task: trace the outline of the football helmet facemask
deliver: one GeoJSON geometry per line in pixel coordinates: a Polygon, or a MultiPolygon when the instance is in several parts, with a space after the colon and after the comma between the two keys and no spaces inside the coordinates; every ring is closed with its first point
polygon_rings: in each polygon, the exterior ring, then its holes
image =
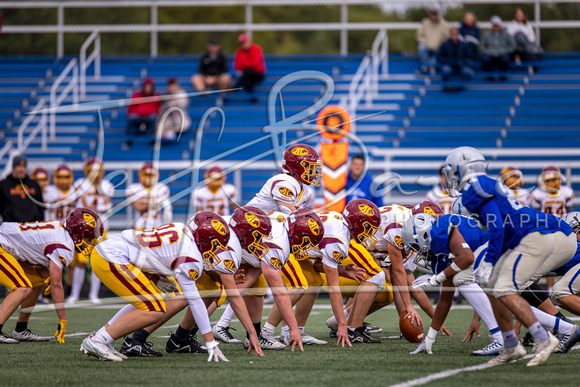
{"type": "Polygon", "coordinates": [[[208,268],[212,268],[221,262],[216,255],[228,250],[228,245],[230,234],[228,225],[225,220],[215,213],[210,211],[202,211],[195,214],[189,221],[187,226],[208,268]]]}
{"type": "Polygon", "coordinates": [[[446,159],[445,167],[443,170],[443,175],[444,179],[442,187],[443,191],[450,196],[455,195],[456,191],[461,192],[464,186],[471,177],[486,174],[488,164],[483,155],[479,150],[469,147],[460,147],[453,150],[446,159]]]}
{"type": "Polygon", "coordinates": [[[313,211],[306,209],[300,209],[290,214],[287,220],[289,239],[291,251],[298,260],[308,258],[310,251],[319,251],[318,245],[322,240],[324,233],[323,225],[321,220],[313,211]]]}
{"type": "Polygon", "coordinates": [[[322,180],[322,164],[318,154],[314,148],[304,144],[297,144],[286,149],[283,155],[282,171],[288,174],[298,180],[308,185],[319,186],[322,180]]]}
{"type": "Polygon", "coordinates": [[[270,235],[272,227],[270,219],[265,212],[256,207],[250,206],[244,206],[236,209],[230,219],[229,224],[234,231],[239,240],[242,247],[257,258],[260,259],[270,250],[263,242],[263,238],[270,235]]]}
{"type": "Polygon", "coordinates": [[[151,162],[146,162],[139,171],[139,182],[146,188],[150,188],[157,184],[159,178],[159,174],[157,170],[153,166],[151,162]]]}
{"type": "Polygon", "coordinates": [[[343,212],[343,216],[346,222],[350,232],[353,238],[367,249],[371,249],[378,241],[376,234],[381,229],[380,226],[381,220],[380,211],[376,205],[368,200],[364,199],[356,199],[349,202],[346,206],[343,212]]]}
{"type": "Polygon", "coordinates": [[[50,176],[48,172],[45,168],[41,167],[36,167],[31,173],[31,178],[36,181],[39,185],[41,189],[43,189],[50,184],[50,176]]]}
{"type": "Polygon", "coordinates": [[[88,257],[97,243],[101,238],[104,232],[104,228],[100,217],[91,209],[81,207],[72,211],[63,223],[63,227],[67,230],[73,241],[76,251],[88,257]]]}
{"type": "Polygon", "coordinates": [[[420,256],[427,258],[429,255],[431,239],[430,232],[435,219],[432,215],[425,213],[420,213],[410,217],[404,224],[401,232],[401,236],[406,247],[416,252],[420,256]]]}
{"type": "Polygon", "coordinates": [[[73,181],[73,172],[66,164],[62,164],[56,168],[53,179],[54,179],[54,183],[57,188],[62,191],[68,191],[72,185],[73,181]]]}

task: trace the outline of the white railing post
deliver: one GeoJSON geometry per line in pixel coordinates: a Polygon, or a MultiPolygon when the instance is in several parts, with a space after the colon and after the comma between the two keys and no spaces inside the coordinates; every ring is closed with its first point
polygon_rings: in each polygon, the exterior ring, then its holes
{"type": "Polygon", "coordinates": [[[41,98],[38,102],[32,109],[31,113],[27,115],[19,127],[17,134],[17,149],[20,154],[24,153],[25,151],[35,138],[39,131],[41,132],[41,146],[44,152],[47,148],[47,141],[46,137],[47,127],[47,118],[46,111],[43,111],[39,120],[26,139],[24,137],[24,133],[28,128],[37,115],[39,110],[44,108],[46,103],[46,99],[41,98]]]}
{"type": "Polygon", "coordinates": [[[388,76],[389,72],[388,43],[388,31],[385,30],[385,33],[382,46],[381,48],[381,52],[380,54],[382,58],[382,73],[383,77],[384,77],[388,76]]]}
{"type": "Polygon", "coordinates": [[[101,51],[100,36],[99,31],[93,31],[91,35],[86,40],[81,47],[79,55],[79,65],[80,69],[79,82],[80,96],[83,100],[86,96],[86,73],[91,64],[94,64],[94,79],[96,80],[100,78],[101,51]],[[89,46],[94,42],[93,48],[93,52],[87,57],[86,53],[89,46]]]}
{"type": "Polygon", "coordinates": [[[151,6],[151,23],[150,46],[150,56],[153,58],[157,57],[158,53],[158,27],[157,29],[158,23],[158,7],[156,4],[151,6]]]}
{"type": "Polygon", "coordinates": [[[537,44],[540,45],[540,29],[539,25],[541,20],[541,12],[540,1],[536,0],[534,6],[534,14],[536,26],[535,27],[535,31],[537,39],[537,44]]]}
{"type": "Polygon", "coordinates": [[[76,58],[73,58],[54,82],[50,90],[50,106],[53,110],[51,111],[49,120],[50,124],[50,132],[51,140],[54,140],[56,133],[56,114],[54,108],[58,107],[68,94],[72,91],[73,104],[78,104],[79,100],[79,90],[78,86],[79,80],[79,70],[77,64],[78,62],[76,58]],[[72,72],[72,76],[70,81],[60,93],[57,97],[58,88],[70,72],[72,72]]]}
{"type": "Polygon", "coordinates": [[[247,34],[252,41],[253,38],[253,29],[251,26],[253,23],[253,6],[250,4],[246,4],[245,9],[245,30],[246,36],[247,34]]]}
{"type": "Polygon", "coordinates": [[[59,3],[57,10],[57,22],[58,26],[57,39],[57,59],[63,58],[64,54],[64,5],[59,3]]]}
{"type": "Polygon", "coordinates": [[[344,26],[340,32],[340,52],[342,56],[346,56],[348,53],[348,31],[346,25],[348,22],[348,4],[341,4],[341,22],[344,26]]]}

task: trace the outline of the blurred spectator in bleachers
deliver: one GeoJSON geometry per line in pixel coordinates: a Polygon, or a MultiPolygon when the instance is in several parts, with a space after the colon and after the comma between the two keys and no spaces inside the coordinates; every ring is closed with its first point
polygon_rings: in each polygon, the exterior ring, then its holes
{"type": "Polygon", "coordinates": [[[176,78],[172,77],[167,80],[167,88],[165,96],[166,98],[162,101],[158,117],[157,126],[162,125],[162,138],[168,140],[173,140],[180,132],[184,132],[188,130],[191,124],[191,120],[188,114],[189,99],[186,92],[181,88],[176,78]],[[163,120],[163,115],[168,112],[166,117],[163,120]],[[179,111],[175,109],[179,109],[183,112],[183,116],[179,111]]]}
{"type": "Polygon", "coordinates": [[[367,173],[365,173],[365,158],[361,155],[356,155],[351,158],[350,165],[350,169],[347,178],[346,188],[347,192],[354,187],[354,190],[347,195],[346,200],[347,203],[353,200],[361,198],[371,201],[379,207],[383,207],[383,200],[381,196],[375,196],[375,185],[371,176],[367,173]],[[362,176],[362,180],[358,183],[358,179],[362,176]]]}
{"type": "Polygon", "coordinates": [[[263,81],[266,71],[264,57],[260,46],[251,42],[250,38],[245,34],[241,34],[238,38],[239,47],[235,54],[234,61],[234,67],[238,79],[235,86],[237,88],[242,87],[248,92],[253,92],[255,85],[263,81]]]}
{"type": "Polygon", "coordinates": [[[226,55],[223,51],[220,43],[217,38],[211,38],[208,43],[206,51],[202,55],[199,62],[199,67],[198,74],[193,75],[191,79],[193,85],[197,91],[202,92],[208,88],[217,87],[221,90],[229,88],[231,83],[231,76],[228,72],[228,64],[226,55]]]}
{"type": "Polygon", "coordinates": [[[420,27],[416,33],[416,39],[418,43],[418,53],[421,64],[421,72],[427,72],[436,65],[436,54],[440,46],[449,36],[449,27],[447,21],[441,18],[437,7],[432,7],[429,14],[429,17],[423,19],[420,27]]]}
{"type": "Polygon", "coordinates": [[[126,143],[129,147],[132,142],[132,136],[143,134],[153,134],[160,106],[160,98],[151,98],[160,96],[155,91],[155,85],[153,79],[147,78],[143,81],[141,91],[134,92],[127,110],[128,119],[127,124],[127,133],[128,139],[126,143]]]}
{"type": "Polygon", "coordinates": [[[441,65],[442,73],[442,77],[444,81],[448,81],[453,75],[460,76],[465,80],[469,80],[474,77],[474,72],[469,63],[469,55],[466,43],[460,41],[459,32],[458,28],[452,27],[450,30],[450,38],[443,43],[439,49],[437,55],[437,62],[441,65]]]}
{"type": "MultiPolygon", "coordinates": [[[[484,34],[480,47],[480,56],[483,69],[487,72],[493,71],[495,67],[504,72],[508,70],[510,61],[510,54],[514,52],[516,45],[514,38],[504,29],[502,19],[496,15],[491,18],[492,29],[484,34]]],[[[503,75],[499,80],[506,80],[503,75]]]]}
{"type": "Polygon", "coordinates": [[[532,26],[528,21],[526,13],[523,9],[518,7],[515,11],[514,16],[514,20],[507,24],[506,29],[509,34],[514,37],[516,44],[516,49],[514,59],[515,63],[519,65],[522,60],[527,61],[534,61],[543,55],[543,49],[538,45],[535,32],[532,26]]]}
{"type": "Polygon", "coordinates": [[[45,212],[43,207],[35,204],[27,195],[27,193],[38,202],[43,203],[43,198],[41,188],[37,182],[27,175],[27,159],[21,155],[13,157],[13,172],[0,182],[0,212],[3,222],[25,222],[44,221],[45,212]]]}
{"type": "Polygon", "coordinates": [[[469,11],[464,14],[464,19],[459,29],[459,33],[467,47],[470,61],[477,59],[479,49],[480,41],[480,30],[476,22],[476,18],[474,12],[469,11]]]}

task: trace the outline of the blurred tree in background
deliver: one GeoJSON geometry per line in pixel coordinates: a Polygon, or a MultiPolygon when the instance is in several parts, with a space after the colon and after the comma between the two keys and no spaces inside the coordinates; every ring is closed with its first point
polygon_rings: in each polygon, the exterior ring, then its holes
{"type": "MultiPolygon", "coordinates": [[[[338,53],[340,48],[340,31],[260,31],[254,33],[254,40],[261,45],[267,54],[325,53],[338,53]]],[[[258,23],[340,23],[340,6],[255,6],[253,10],[253,22],[258,23]]],[[[158,24],[243,24],[245,20],[245,7],[216,7],[160,7],[158,13],[158,24]]],[[[65,25],[127,24],[149,24],[152,11],[148,8],[78,8],[65,10],[65,25]]],[[[209,38],[215,36],[221,40],[226,53],[232,54],[237,47],[237,32],[207,33],[182,32],[178,33],[159,32],[158,37],[158,54],[197,54],[203,51],[209,38]]],[[[0,34],[0,55],[56,55],[56,34],[31,33],[27,34],[0,34]]],[[[349,22],[376,22],[419,21],[426,16],[430,3],[426,2],[424,7],[408,8],[400,12],[388,12],[376,5],[357,5],[348,7],[349,22]]],[[[148,55],[150,51],[150,33],[102,33],[102,51],[104,55],[148,55]]],[[[447,21],[461,21],[466,10],[473,10],[479,20],[488,20],[493,15],[498,15],[506,21],[511,20],[515,7],[520,5],[503,3],[488,5],[478,4],[449,7],[442,12],[447,21]]],[[[57,9],[3,9],[3,25],[55,25],[57,20],[57,9]]],[[[548,51],[580,51],[580,36],[575,29],[541,30],[541,44],[548,51]]],[[[580,20],[580,4],[576,3],[542,4],[541,9],[542,20],[580,20]]],[[[390,31],[389,36],[389,48],[391,52],[416,52],[415,31],[390,31]]],[[[362,53],[368,51],[377,31],[349,31],[348,36],[348,50],[352,53],[362,53]]],[[[77,54],[88,33],[65,33],[65,54],[77,54]]],[[[523,5],[530,20],[534,20],[534,5],[523,5]]]]}

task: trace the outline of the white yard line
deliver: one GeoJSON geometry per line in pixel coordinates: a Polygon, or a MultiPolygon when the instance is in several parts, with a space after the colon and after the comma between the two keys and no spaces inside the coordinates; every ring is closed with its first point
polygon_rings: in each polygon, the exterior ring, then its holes
{"type": "MultiPolygon", "coordinates": [[[[462,368],[451,369],[439,372],[420,378],[414,379],[401,383],[390,385],[390,387],[409,387],[422,385],[433,381],[443,379],[464,372],[478,371],[499,365],[497,364],[492,364],[485,363],[481,364],[462,368]]],[[[570,350],[575,350],[580,349],[580,344],[571,348],[570,350]]],[[[525,359],[531,358],[534,355],[530,354],[526,356],[523,358],[525,359]]]]}

